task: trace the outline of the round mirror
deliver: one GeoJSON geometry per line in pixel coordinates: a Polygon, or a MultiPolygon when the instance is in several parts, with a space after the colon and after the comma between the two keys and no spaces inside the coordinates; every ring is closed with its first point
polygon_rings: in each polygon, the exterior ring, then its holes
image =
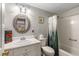
{"type": "Polygon", "coordinates": [[[25,15],[21,14],[17,15],[16,15],[13,21],[13,26],[18,33],[25,33],[29,30],[30,26],[30,22],[29,18],[25,15]]]}

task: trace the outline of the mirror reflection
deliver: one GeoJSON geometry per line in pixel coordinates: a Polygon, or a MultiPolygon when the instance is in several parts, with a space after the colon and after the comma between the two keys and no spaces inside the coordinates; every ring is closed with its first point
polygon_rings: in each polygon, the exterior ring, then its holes
{"type": "Polygon", "coordinates": [[[20,15],[15,16],[13,23],[13,25],[15,29],[18,33],[25,33],[29,30],[30,26],[30,21],[26,15],[18,14],[20,15]]]}

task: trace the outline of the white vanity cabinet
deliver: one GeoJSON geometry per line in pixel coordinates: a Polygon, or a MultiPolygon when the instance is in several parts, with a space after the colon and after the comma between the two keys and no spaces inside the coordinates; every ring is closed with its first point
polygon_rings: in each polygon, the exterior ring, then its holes
{"type": "Polygon", "coordinates": [[[24,40],[19,40],[21,39],[16,37],[12,39],[16,39],[15,40],[9,43],[4,45],[4,55],[13,56],[41,56],[41,45],[40,41],[34,38],[31,38],[31,37],[27,39],[27,38],[24,40]]]}
{"type": "Polygon", "coordinates": [[[40,44],[32,44],[34,45],[25,46],[17,48],[11,49],[9,50],[9,54],[7,55],[12,56],[40,56],[41,54],[41,49],[40,44]]]}
{"type": "Polygon", "coordinates": [[[8,50],[9,52],[8,56],[13,56],[14,52],[13,49],[10,49],[8,50]]]}

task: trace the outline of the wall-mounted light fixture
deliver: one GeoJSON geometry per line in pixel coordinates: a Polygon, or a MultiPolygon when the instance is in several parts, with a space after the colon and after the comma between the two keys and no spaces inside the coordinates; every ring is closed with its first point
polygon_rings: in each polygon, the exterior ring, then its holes
{"type": "Polygon", "coordinates": [[[30,7],[32,7],[26,4],[16,4],[19,8],[20,9],[20,13],[23,14],[30,13],[30,7]]]}
{"type": "Polygon", "coordinates": [[[26,14],[26,8],[24,6],[20,6],[20,13],[22,14],[26,14]]]}
{"type": "Polygon", "coordinates": [[[26,12],[27,8],[23,5],[19,4],[15,4],[19,7],[20,13],[21,14],[26,14],[26,12]]]}

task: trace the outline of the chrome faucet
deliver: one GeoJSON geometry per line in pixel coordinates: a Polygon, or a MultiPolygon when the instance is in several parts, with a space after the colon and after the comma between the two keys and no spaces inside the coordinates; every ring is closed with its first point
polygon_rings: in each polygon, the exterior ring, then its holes
{"type": "Polygon", "coordinates": [[[26,38],[25,37],[21,37],[21,40],[25,40],[26,38]]]}

